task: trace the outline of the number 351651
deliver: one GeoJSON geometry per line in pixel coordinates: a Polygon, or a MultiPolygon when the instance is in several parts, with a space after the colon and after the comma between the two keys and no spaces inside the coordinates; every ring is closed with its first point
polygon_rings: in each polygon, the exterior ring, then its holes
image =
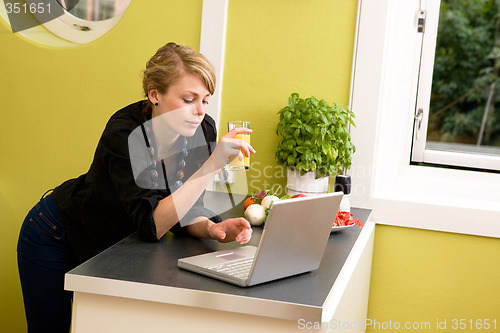
{"type": "Polygon", "coordinates": [[[473,330],[476,329],[480,330],[481,329],[487,330],[491,329],[495,329],[496,331],[497,325],[497,320],[495,319],[492,320],[488,319],[479,319],[475,320],[471,319],[470,320],[462,319],[453,319],[452,322],[452,329],[456,330],[458,329],[462,330],[469,329],[473,330]]]}
{"type": "Polygon", "coordinates": [[[11,14],[28,13],[34,14],[38,13],[41,14],[46,13],[44,12],[50,13],[51,8],[50,3],[41,3],[43,2],[35,3],[29,3],[31,4],[23,3],[24,4],[18,3],[11,3],[7,2],[5,3],[7,14],[11,14]]]}

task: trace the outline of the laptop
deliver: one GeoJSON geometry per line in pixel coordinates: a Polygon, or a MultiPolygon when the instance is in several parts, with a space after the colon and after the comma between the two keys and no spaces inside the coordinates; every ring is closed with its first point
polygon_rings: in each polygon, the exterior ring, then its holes
{"type": "Polygon", "coordinates": [[[290,199],[274,202],[270,209],[258,247],[252,246],[243,246],[180,259],[177,267],[243,287],[254,285],[311,271],[318,269],[329,238],[330,232],[342,198],[342,191],[314,196],[290,199]]]}

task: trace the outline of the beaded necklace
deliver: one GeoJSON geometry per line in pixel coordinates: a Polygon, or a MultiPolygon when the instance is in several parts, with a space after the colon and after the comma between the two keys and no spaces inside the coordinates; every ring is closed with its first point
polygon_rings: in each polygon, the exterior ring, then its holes
{"type": "MultiPolygon", "coordinates": [[[[153,187],[158,189],[159,185],[159,175],[157,169],[157,161],[159,158],[155,153],[154,145],[150,138],[154,135],[151,126],[151,109],[146,108],[142,111],[145,122],[141,126],[148,152],[148,167],[153,187]]],[[[183,184],[184,172],[184,168],[186,164],[185,160],[188,155],[187,145],[188,141],[186,137],[180,136],[174,145],[178,147],[181,145],[182,149],[175,149],[174,159],[176,166],[176,175],[177,179],[173,185],[172,193],[183,184]]],[[[166,186],[170,187],[167,181],[167,172],[164,159],[161,159],[162,170],[166,186]]]]}

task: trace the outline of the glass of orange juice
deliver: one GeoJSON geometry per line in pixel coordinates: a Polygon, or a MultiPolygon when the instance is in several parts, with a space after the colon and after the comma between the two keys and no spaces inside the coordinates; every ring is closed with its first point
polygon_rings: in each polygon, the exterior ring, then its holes
{"type": "MultiPolygon", "coordinates": [[[[242,151],[244,158],[240,161],[237,156],[229,160],[229,169],[233,171],[245,171],[249,170],[250,161],[250,157],[245,156],[242,151]]],[[[228,121],[228,132],[234,128],[251,128],[250,122],[246,121],[228,121]]],[[[234,138],[238,139],[242,139],[246,142],[250,144],[250,133],[243,134],[237,134],[234,138]]]]}

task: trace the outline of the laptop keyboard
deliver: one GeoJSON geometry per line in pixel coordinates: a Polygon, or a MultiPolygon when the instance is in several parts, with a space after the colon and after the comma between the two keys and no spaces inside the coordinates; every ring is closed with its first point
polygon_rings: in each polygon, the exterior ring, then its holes
{"type": "Polygon", "coordinates": [[[206,268],[221,273],[227,274],[234,277],[244,279],[248,278],[250,271],[254,258],[244,258],[236,260],[230,261],[223,264],[214,265],[206,268]]]}

